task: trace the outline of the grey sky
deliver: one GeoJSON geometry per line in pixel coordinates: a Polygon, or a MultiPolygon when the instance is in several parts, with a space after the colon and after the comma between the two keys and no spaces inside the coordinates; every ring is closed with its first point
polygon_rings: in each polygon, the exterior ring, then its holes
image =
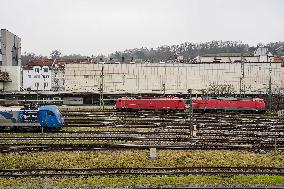
{"type": "Polygon", "coordinates": [[[156,47],[162,45],[166,45],[179,44],[186,41],[193,42],[202,42],[214,40],[239,40],[254,45],[259,42],[284,41],[284,1],[280,0],[0,0],[0,28],[4,28],[16,34],[22,38],[22,51],[33,52],[44,55],[49,55],[52,50],[56,49],[60,49],[64,54],[79,53],[83,55],[97,55],[101,53],[106,54],[119,50],[144,47],[156,47]]]}

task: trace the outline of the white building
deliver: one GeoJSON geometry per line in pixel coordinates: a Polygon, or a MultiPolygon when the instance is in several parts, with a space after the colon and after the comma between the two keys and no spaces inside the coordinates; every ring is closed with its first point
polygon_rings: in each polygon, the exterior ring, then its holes
{"type": "Polygon", "coordinates": [[[264,47],[258,47],[254,52],[254,56],[268,56],[266,55],[272,56],[272,55],[268,50],[268,48],[264,47]]]}
{"type": "Polygon", "coordinates": [[[63,61],[54,61],[51,59],[42,59],[38,60],[34,60],[27,64],[28,65],[23,66],[22,75],[23,73],[23,90],[30,90],[34,91],[38,90],[43,91],[64,91],[64,84],[65,80],[64,77],[65,69],[64,71],[65,62],[63,61]]]}
{"type": "MultiPolygon", "coordinates": [[[[200,64],[172,63],[166,63],[162,64],[156,63],[140,63],[138,64],[66,64],[65,69],[65,90],[75,92],[99,92],[100,84],[103,82],[103,89],[105,93],[153,93],[162,92],[164,83],[165,87],[166,93],[187,93],[187,89],[193,89],[193,93],[201,93],[201,91],[208,89],[212,85],[231,85],[237,94],[240,90],[240,81],[242,77],[242,63],[222,63],[200,64]],[[102,79],[102,66],[104,66],[103,73],[103,81],[102,79]]],[[[274,62],[272,63],[259,63],[245,63],[243,68],[244,74],[243,82],[246,93],[265,93],[269,85],[269,79],[271,76],[271,83],[273,90],[282,86],[281,63],[274,62]]]]}
{"type": "Polygon", "coordinates": [[[47,91],[51,90],[52,84],[52,72],[49,67],[50,66],[33,66],[32,69],[23,69],[22,74],[23,72],[23,90],[28,90],[35,91],[39,90],[40,91],[47,91]]]}

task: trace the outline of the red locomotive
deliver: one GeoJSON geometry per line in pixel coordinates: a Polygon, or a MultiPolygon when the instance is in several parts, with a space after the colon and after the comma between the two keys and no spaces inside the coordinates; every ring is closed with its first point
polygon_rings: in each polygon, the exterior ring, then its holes
{"type": "Polygon", "coordinates": [[[183,98],[173,97],[158,97],[154,98],[140,97],[132,98],[134,97],[121,97],[123,98],[118,98],[116,101],[116,109],[119,110],[156,110],[175,111],[182,111],[186,109],[186,105],[184,100],[183,98]]]}
{"type": "Polygon", "coordinates": [[[225,99],[207,99],[197,98],[192,100],[192,106],[194,111],[208,112],[215,111],[232,111],[253,112],[265,112],[266,109],[264,100],[259,98],[246,99],[228,98],[230,99],[223,98],[225,99]]]}

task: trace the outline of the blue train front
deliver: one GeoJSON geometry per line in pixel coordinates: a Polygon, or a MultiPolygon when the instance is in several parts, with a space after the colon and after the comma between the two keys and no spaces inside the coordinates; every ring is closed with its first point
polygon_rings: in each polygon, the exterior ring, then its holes
{"type": "Polygon", "coordinates": [[[41,106],[39,109],[38,115],[39,119],[39,122],[42,127],[53,128],[60,128],[64,126],[64,121],[61,115],[61,114],[58,109],[57,106],[53,105],[50,105],[46,106],[41,106]]]}
{"type": "Polygon", "coordinates": [[[29,127],[36,126],[44,128],[53,129],[59,129],[63,127],[64,125],[64,121],[59,111],[57,106],[53,105],[49,105],[45,106],[42,106],[37,109],[29,108],[26,107],[21,109],[17,108],[4,108],[0,109],[0,126],[5,127],[29,127]]]}

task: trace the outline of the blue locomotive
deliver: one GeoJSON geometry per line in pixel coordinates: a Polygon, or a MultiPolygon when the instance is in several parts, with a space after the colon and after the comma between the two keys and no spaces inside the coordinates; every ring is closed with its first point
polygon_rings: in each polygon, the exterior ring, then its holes
{"type": "Polygon", "coordinates": [[[0,126],[1,128],[10,127],[40,127],[50,129],[59,129],[63,127],[64,125],[64,121],[59,111],[57,106],[53,105],[45,105],[47,106],[42,106],[36,109],[28,107],[22,108],[5,108],[7,107],[0,108],[0,126]]]}

